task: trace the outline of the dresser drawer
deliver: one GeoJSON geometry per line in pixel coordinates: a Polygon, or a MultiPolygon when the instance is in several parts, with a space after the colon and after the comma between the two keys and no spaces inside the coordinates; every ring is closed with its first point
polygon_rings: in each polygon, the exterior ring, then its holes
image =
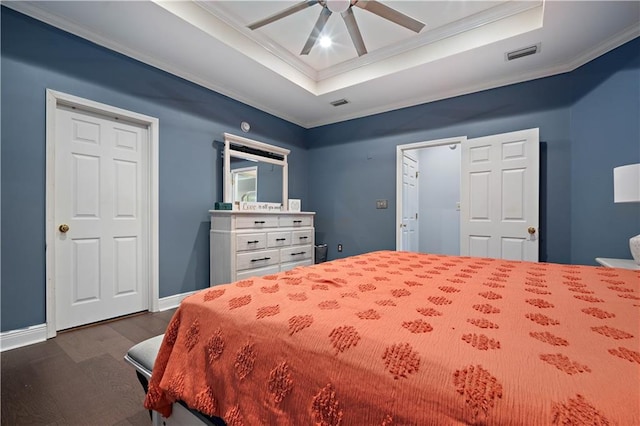
{"type": "Polygon", "coordinates": [[[280,262],[279,249],[273,250],[263,250],[255,252],[238,253],[237,255],[236,270],[242,270],[265,267],[265,266],[276,265],[280,262]]]}
{"type": "Polygon", "coordinates": [[[238,251],[254,250],[259,249],[263,249],[267,247],[267,238],[265,233],[255,233],[250,234],[236,234],[236,246],[238,251]]]}
{"type": "Polygon", "coordinates": [[[291,242],[292,245],[300,245],[309,244],[313,242],[313,236],[314,230],[310,229],[308,230],[292,231],[292,235],[291,242]]]}
{"type": "Polygon", "coordinates": [[[274,247],[282,247],[291,245],[291,232],[271,232],[267,234],[267,247],[271,248],[274,247]]]}
{"type": "Polygon", "coordinates": [[[282,263],[299,261],[312,258],[312,248],[311,244],[306,246],[294,246],[286,248],[281,249],[280,254],[282,263]]]}
{"type": "Polygon", "coordinates": [[[274,215],[252,215],[244,216],[244,215],[236,218],[236,228],[238,229],[255,228],[259,229],[264,228],[271,228],[278,227],[278,216],[274,215]]]}
{"type": "Polygon", "coordinates": [[[306,227],[312,225],[312,218],[309,216],[284,215],[279,217],[279,227],[306,227]]]}

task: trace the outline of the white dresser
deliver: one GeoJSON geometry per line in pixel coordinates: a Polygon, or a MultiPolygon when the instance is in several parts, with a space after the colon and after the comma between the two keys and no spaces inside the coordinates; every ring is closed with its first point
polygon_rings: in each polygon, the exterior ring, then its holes
{"type": "Polygon", "coordinates": [[[291,269],[298,266],[310,265],[314,263],[314,212],[257,212],[210,210],[211,221],[210,240],[210,285],[227,283],[255,276],[261,276],[291,269]]]}

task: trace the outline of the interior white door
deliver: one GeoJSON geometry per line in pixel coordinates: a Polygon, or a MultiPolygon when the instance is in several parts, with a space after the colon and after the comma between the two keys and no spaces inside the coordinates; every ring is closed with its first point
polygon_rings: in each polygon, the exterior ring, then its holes
{"type": "Polygon", "coordinates": [[[54,198],[54,215],[56,227],[55,246],[55,281],[56,331],[144,310],[148,306],[146,267],[147,252],[145,248],[146,238],[143,223],[147,193],[146,152],[147,128],[117,119],[59,105],[56,115],[54,198]]]}
{"type": "Polygon", "coordinates": [[[418,209],[419,205],[418,194],[418,160],[403,152],[402,199],[403,200],[402,213],[402,222],[400,226],[402,227],[402,250],[415,252],[419,251],[418,236],[418,209]]]}
{"type": "Polygon", "coordinates": [[[538,261],[539,240],[538,236],[539,218],[539,132],[537,128],[467,140],[462,144],[461,185],[461,255],[531,261],[538,261]]]}

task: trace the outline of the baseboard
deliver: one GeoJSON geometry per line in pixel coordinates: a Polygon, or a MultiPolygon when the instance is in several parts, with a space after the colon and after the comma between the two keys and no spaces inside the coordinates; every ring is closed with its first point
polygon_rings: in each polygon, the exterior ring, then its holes
{"type": "Polygon", "coordinates": [[[195,293],[197,291],[193,291],[189,292],[183,293],[161,298],[160,298],[158,303],[159,311],[164,311],[178,307],[182,300],[187,297],[195,293]]]}
{"type": "Polygon", "coordinates": [[[46,341],[47,337],[47,329],[46,324],[42,324],[0,333],[0,352],[25,346],[46,341]]]}
{"type": "MultiPolygon", "coordinates": [[[[47,327],[45,323],[24,328],[0,333],[0,352],[17,348],[45,341],[47,340],[47,327]]],[[[178,307],[182,300],[186,297],[196,292],[192,291],[171,296],[160,298],[158,303],[159,311],[164,311],[178,307]]]]}

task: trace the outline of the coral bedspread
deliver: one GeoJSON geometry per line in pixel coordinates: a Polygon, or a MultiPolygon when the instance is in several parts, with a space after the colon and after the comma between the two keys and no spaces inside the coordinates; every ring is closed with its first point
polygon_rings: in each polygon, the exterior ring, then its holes
{"type": "Polygon", "coordinates": [[[184,300],[170,323],[156,361],[145,405],[168,416],[171,402],[179,399],[203,413],[223,417],[229,425],[415,425],[475,423],[502,424],[601,424],[640,425],[640,272],[617,269],[380,251],[206,289],[184,300]]]}

